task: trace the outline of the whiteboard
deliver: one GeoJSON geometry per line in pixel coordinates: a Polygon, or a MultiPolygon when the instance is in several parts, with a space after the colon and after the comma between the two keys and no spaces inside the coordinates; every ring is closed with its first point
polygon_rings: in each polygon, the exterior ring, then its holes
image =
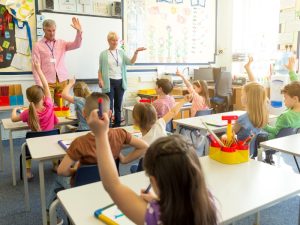
{"type": "MultiPolygon", "coordinates": [[[[102,50],[108,49],[107,34],[111,31],[116,32],[122,38],[122,20],[119,18],[108,18],[104,17],[84,16],[79,16],[75,15],[79,18],[82,28],[83,32],[82,37],[82,44],[80,48],[67,52],[65,58],[68,71],[71,76],[75,75],[76,79],[98,79],[99,57],[102,50]]],[[[56,39],[62,39],[66,41],[74,41],[76,34],[76,30],[71,27],[71,20],[74,15],[43,12],[42,13],[46,19],[52,19],[56,21],[56,39]]]]}
{"type": "Polygon", "coordinates": [[[134,50],[138,47],[143,46],[148,50],[139,55],[137,63],[144,64],[208,64],[215,61],[216,43],[216,12],[217,0],[203,0],[205,1],[195,0],[124,0],[124,35],[126,46],[129,55],[133,54],[134,50]]]}

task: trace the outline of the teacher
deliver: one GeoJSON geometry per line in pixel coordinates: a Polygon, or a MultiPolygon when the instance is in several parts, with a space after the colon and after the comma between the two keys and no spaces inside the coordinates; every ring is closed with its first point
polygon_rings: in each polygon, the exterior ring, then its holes
{"type": "Polygon", "coordinates": [[[113,127],[119,127],[121,123],[121,109],[123,97],[124,93],[127,88],[126,65],[130,65],[135,63],[138,55],[139,51],[143,51],[147,49],[143,47],[138,48],[130,60],[122,49],[117,49],[119,39],[118,35],[114,32],[110,32],[107,37],[109,48],[101,52],[99,62],[99,72],[98,70],[99,87],[102,88],[102,92],[107,94],[110,99],[110,109],[114,111],[114,115],[115,117],[113,127]]]}
{"type": "MultiPolygon", "coordinates": [[[[75,39],[73,42],[68,42],[55,38],[56,28],[56,24],[54,20],[48,19],[43,22],[44,38],[35,44],[33,48],[32,55],[39,63],[48,83],[50,90],[52,98],[57,105],[59,104],[59,100],[56,95],[57,93],[61,93],[64,88],[68,82],[68,72],[65,63],[65,55],[67,51],[79,48],[81,46],[82,38],[82,29],[79,20],[73,16],[71,26],[77,31],[75,39]]],[[[33,74],[36,84],[41,86],[41,82],[37,73],[33,65],[32,70],[33,74]]]]}

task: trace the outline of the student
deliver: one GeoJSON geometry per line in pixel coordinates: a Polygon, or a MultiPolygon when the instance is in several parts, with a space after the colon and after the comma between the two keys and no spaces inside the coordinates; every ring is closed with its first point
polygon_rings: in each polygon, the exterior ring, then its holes
{"type": "MultiPolygon", "coordinates": [[[[268,134],[269,139],[274,139],[281,129],[286,128],[300,128],[300,82],[298,81],[294,81],[289,84],[286,85],[281,92],[284,96],[284,101],[285,105],[288,109],[279,116],[276,121],[275,126],[273,126],[267,125],[264,129],[268,134]]],[[[272,151],[266,151],[266,162],[273,164],[274,164],[273,157],[271,156],[275,153],[272,151]]]]}
{"type": "Polygon", "coordinates": [[[158,118],[160,118],[162,117],[170,111],[170,109],[174,107],[175,105],[175,101],[174,97],[169,95],[173,89],[173,86],[171,82],[167,79],[158,79],[156,82],[156,92],[159,98],[152,103],[157,113],[158,118]]]}
{"type": "Polygon", "coordinates": [[[74,104],[75,106],[76,115],[78,119],[78,126],[77,130],[89,130],[89,128],[84,117],[83,116],[83,110],[85,103],[85,99],[90,95],[90,91],[87,84],[83,82],[76,82],[76,84],[74,79],[70,79],[68,85],[63,89],[62,94],[62,98],[74,104]],[[69,94],[70,90],[73,87],[74,96],[73,96],[69,94]]]}
{"type": "Polygon", "coordinates": [[[202,80],[198,80],[193,82],[193,84],[191,84],[177,69],[176,75],[182,78],[184,82],[187,87],[190,94],[190,99],[192,102],[191,112],[191,116],[193,117],[196,115],[197,111],[209,109],[210,107],[210,103],[208,89],[206,82],[202,80]]]}
{"type": "Polygon", "coordinates": [[[125,215],[136,224],[141,225],[145,224],[150,225],[162,224],[167,225],[179,225],[183,224],[196,225],[216,225],[218,221],[213,198],[206,186],[202,169],[194,148],[183,139],[180,135],[176,135],[160,138],[151,144],[145,155],[144,165],[146,174],[150,177],[150,182],[155,194],[141,192],[141,196],[139,196],[133,191],[125,185],[121,183],[115,166],[108,139],[109,123],[109,118],[107,114],[104,114],[103,119],[98,119],[97,110],[94,110],[88,120],[88,124],[95,135],[96,142],[98,167],[101,172],[102,184],[114,202],[125,215]]]}
{"type": "MultiPolygon", "coordinates": [[[[81,164],[96,164],[96,148],[95,137],[92,131],[87,134],[79,137],[74,140],[71,144],[67,151],[67,153],[64,157],[58,168],[57,173],[59,175],[56,179],[54,184],[52,185],[50,193],[47,198],[47,209],[49,209],[50,205],[56,196],[55,191],[60,188],[69,188],[73,185],[74,181],[74,177],[77,169],[81,164]]],[[[129,155],[133,160],[138,158],[145,153],[148,146],[144,141],[137,138],[133,136],[125,130],[121,128],[111,128],[108,132],[110,147],[114,160],[118,159],[119,154],[123,147],[123,145],[127,144],[135,148],[129,155]]],[[[108,96],[104,94],[98,93],[93,93],[86,98],[86,103],[83,112],[83,114],[87,120],[87,118],[93,110],[98,108],[98,99],[102,97],[102,109],[105,113],[109,112],[109,107],[110,105],[108,96]]]]}
{"type": "Polygon", "coordinates": [[[288,64],[284,66],[288,69],[291,82],[292,81],[299,81],[300,79],[299,74],[296,73],[294,69],[296,60],[294,56],[293,56],[289,58],[288,63],[288,64]]]}
{"type": "MultiPolygon", "coordinates": [[[[24,110],[21,114],[16,113],[19,108],[13,109],[11,117],[12,122],[16,122],[21,121],[26,122],[32,131],[45,131],[52,130],[58,122],[58,118],[54,115],[53,103],[51,98],[51,94],[49,89],[47,81],[45,78],[44,74],[41,69],[40,65],[37,60],[33,60],[33,64],[43,86],[43,87],[36,85],[30,86],[32,87],[27,88],[26,92],[26,96],[29,102],[29,109],[24,110]]],[[[26,160],[26,169],[27,179],[30,180],[33,178],[33,174],[31,172],[31,160],[26,160]]],[[[53,161],[53,168],[57,167],[57,161],[53,161]]]]}

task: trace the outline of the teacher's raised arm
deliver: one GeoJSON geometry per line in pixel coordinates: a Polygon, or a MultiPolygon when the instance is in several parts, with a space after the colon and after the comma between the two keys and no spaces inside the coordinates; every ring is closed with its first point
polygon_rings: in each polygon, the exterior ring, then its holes
{"type": "Polygon", "coordinates": [[[108,45],[108,49],[103,51],[100,53],[99,64],[98,76],[99,82],[99,87],[102,88],[102,92],[107,94],[110,99],[110,108],[114,114],[114,120],[113,127],[119,127],[121,123],[121,109],[123,98],[124,93],[127,88],[126,65],[134,64],[137,58],[138,52],[146,50],[146,48],[142,47],[138,48],[131,59],[127,56],[123,50],[118,48],[119,39],[118,35],[114,32],[109,32],[107,36],[108,45]]]}

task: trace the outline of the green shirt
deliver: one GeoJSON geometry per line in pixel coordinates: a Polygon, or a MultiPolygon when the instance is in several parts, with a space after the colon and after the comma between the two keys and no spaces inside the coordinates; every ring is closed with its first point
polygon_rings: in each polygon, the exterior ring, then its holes
{"type": "MultiPolygon", "coordinates": [[[[104,82],[104,87],[102,87],[102,92],[105,93],[109,93],[110,91],[110,84],[109,75],[108,54],[108,50],[104,50],[106,51],[101,52],[99,59],[99,70],[102,74],[103,84],[104,82]]],[[[131,65],[131,61],[126,55],[122,49],[118,49],[118,54],[119,52],[122,59],[121,71],[122,79],[122,86],[125,91],[127,88],[127,82],[126,69],[126,65],[131,65]]]]}
{"type": "Polygon", "coordinates": [[[289,71],[290,80],[293,81],[299,81],[300,79],[299,78],[299,74],[298,74],[294,71],[289,71]]]}
{"type": "Polygon", "coordinates": [[[286,128],[299,128],[300,126],[300,112],[296,112],[290,109],[288,109],[278,117],[276,122],[274,126],[267,125],[264,129],[269,135],[269,139],[274,139],[281,129],[286,128]]]}

